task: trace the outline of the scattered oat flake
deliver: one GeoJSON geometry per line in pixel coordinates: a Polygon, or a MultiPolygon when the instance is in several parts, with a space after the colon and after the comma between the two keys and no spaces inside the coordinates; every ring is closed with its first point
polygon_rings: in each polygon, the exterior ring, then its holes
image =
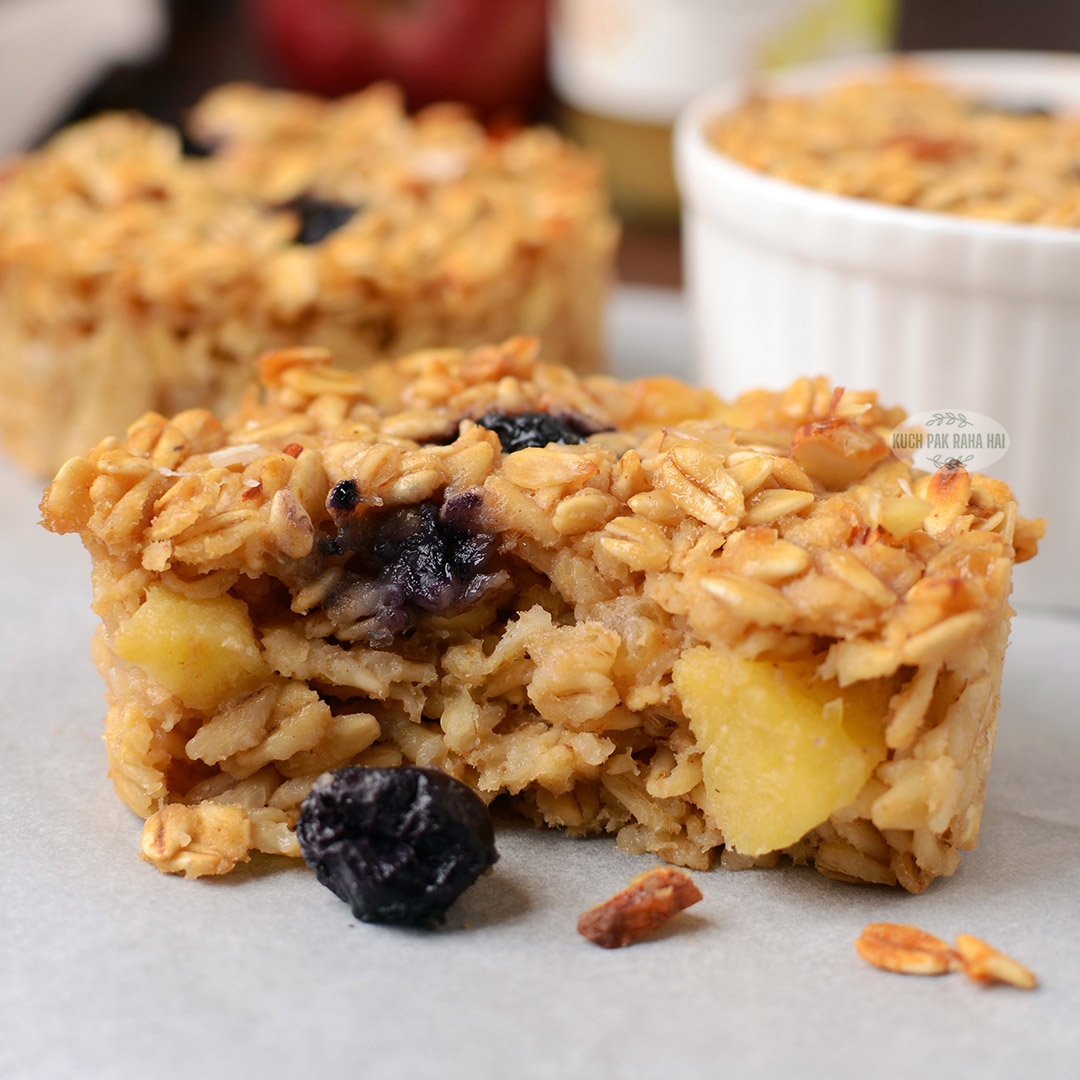
{"type": "Polygon", "coordinates": [[[854,417],[867,412],[873,408],[872,403],[864,401],[844,401],[839,404],[836,411],[836,415],[844,417],[854,417]]]}
{"type": "Polygon", "coordinates": [[[959,934],[955,940],[955,948],[962,961],[962,969],[972,980],[982,983],[1005,983],[1021,989],[1035,989],[1039,983],[1036,977],[1028,968],[976,937],[966,934],[959,934]]]}
{"type": "Polygon", "coordinates": [[[228,467],[234,465],[245,465],[255,460],[264,452],[262,447],[257,444],[243,444],[221,448],[207,454],[210,465],[214,467],[228,467]]]}
{"type": "Polygon", "coordinates": [[[866,926],[855,943],[856,951],[868,962],[882,969],[904,974],[923,975],[940,975],[956,969],[960,966],[958,957],[947,943],[913,925],[886,923],[871,923],[866,926]]]}
{"type": "Polygon", "coordinates": [[[632,944],[658,928],[674,915],[702,899],[701,893],[688,875],[671,867],[659,866],[633,879],[626,888],[582,914],[578,921],[578,932],[592,942],[605,948],[617,948],[632,944]]]}
{"type": "Polygon", "coordinates": [[[431,182],[452,182],[461,178],[468,169],[469,162],[465,155],[455,149],[432,146],[423,148],[412,155],[411,162],[412,172],[417,178],[431,182]]]}

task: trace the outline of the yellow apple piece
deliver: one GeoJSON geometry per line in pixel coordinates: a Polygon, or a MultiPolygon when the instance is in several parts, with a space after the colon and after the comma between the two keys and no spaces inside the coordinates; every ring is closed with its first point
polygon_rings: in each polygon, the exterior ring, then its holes
{"type": "Polygon", "coordinates": [[[139,666],[147,676],[178,696],[188,708],[210,710],[229,697],[252,689],[267,677],[270,672],[262,656],[246,604],[227,595],[208,599],[189,599],[162,586],[150,586],[145,601],[116,634],[113,643],[115,653],[123,660],[139,666]]]}
{"type": "Polygon", "coordinates": [[[853,800],[886,754],[883,719],[894,685],[887,679],[840,688],[834,680],[817,680],[812,663],[742,660],[699,646],[675,663],[673,680],[703,758],[706,809],[724,834],[727,845],[751,857],[787,847],[853,800]]]}
{"type": "Polygon", "coordinates": [[[934,503],[912,496],[882,496],[877,516],[877,523],[897,539],[903,539],[912,532],[923,527],[924,521],[934,509],[934,503]]]}

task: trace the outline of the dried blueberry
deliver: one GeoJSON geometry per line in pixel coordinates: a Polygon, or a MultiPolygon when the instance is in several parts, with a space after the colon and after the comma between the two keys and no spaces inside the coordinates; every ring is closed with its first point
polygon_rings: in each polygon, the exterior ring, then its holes
{"type": "Polygon", "coordinates": [[[214,152],[214,147],[205,143],[194,140],[184,131],[181,130],[180,134],[181,150],[182,155],[187,158],[204,158],[212,156],[214,152]]]}
{"type": "Polygon", "coordinates": [[[331,511],[350,511],[360,502],[360,496],[355,480],[343,480],[335,485],[328,496],[327,505],[331,511]]]}
{"type": "Polygon", "coordinates": [[[550,443],[577,444],[584,442],[584,431],[571,422],[543,412],[528,412],[512,415],[490,411],[475,422],[479,425],[492,431],[498,436],[504,453],[512,453],[528,447],[543,447],[550,443]]]}
{"type": "Polygon", "coordinates": [[[316,546],[318,553],[325,557],[335,557],[344,554],[344,548],[337,538],[333,538],[321,536],[316,539],[316,546]]]}
{"type": "Polygon", "coordinates": [[[282,208],[293,212],[300,218],[300,225],[295,242],[302,245],[316,245],[345,224],[358,212],[356,207],[317,198],[305,195],[301,195],[284,204],[282,208]]]}
{"type": "Polygon", "coordinates": [[[464,784],[435,769],[417,767],[371,768],[352,766],[335,771],[328,782],[317,784],[303,802],[296,830],[302,854],[321,882],[352,907],[353,914],[362,921],[427,926],[442,922],[448,907],[497,859],[491,818],[482,800],[464,784]]]}

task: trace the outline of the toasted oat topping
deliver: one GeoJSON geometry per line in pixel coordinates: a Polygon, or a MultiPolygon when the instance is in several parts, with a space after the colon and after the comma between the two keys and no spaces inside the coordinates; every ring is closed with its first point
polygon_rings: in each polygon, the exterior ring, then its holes
{"type": "Polygon", "coordinates": [[[1044,109],[1018,109],[1003,101],[980,99],[930,79],[913,66],[898,63],[888,78],[878,81],[853,81],[814,95],[757,96],[711,124],[708,135],[718,150],[751,168],[794,183],[831,193],[970,217],[1068,227],[1080,227],[1080,117],[1044,109]]]}
{"type": "Polygon", "coordinates": [[[505,271],[516,245],[540,245],[572,221],[605,213],[596,162],[546,130],[523,129],[502,140],[491,140],[465,110],[442,105],[408,118],[395,91],[383,85],[334,102],[236,84],[215,90],[192,111],[191,127],[218,148],[209,158],[184,158],[179,133],[133,114],[109,114],[75,125],[9,168],[0,189],[0,265],[17,257],[23,273],[81,274],[83,319],[97,320],[101,303],[195,304],[255,303],[287,320],[306,307],[333,312],[353,296],[357,274],[376,279],[378,291],[430,282],[444,288],[505,271]],[[460,168],[435,174],[422,166],[433,151],[453,156],[460,168]],[[148,261],[143,252],[151,249],[169,256],[148,261]]]}

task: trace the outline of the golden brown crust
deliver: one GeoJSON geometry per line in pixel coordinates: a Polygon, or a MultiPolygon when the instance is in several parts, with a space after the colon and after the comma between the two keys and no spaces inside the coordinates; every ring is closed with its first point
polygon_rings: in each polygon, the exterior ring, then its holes
{"type": "Polygon", "coordinates": [[[108,434],[116,435],[148,408],[171,415],[192,406],[231,409],[250,378],[249,359],[263,350],[302,343],[332,347],[342,364],[354,367],[429,345],[476,345],[521,331],[543,335],[546,358],[588,370],[600,367],[600,322],[616,234],[597,162],[547,130],[527,129],[494,139],[462,110],[440,107],[407,118],[397,94],[384,85],[329,103],[288,93],[233,85],[214,92],[193,111],[194,128],[220,145],[208,159],[182,156],[178,133],[134,115],[111,114],[74,126],[12,166],[0,188],[0,434],[10,450],[31,469],[47,472],[108,434]],[[298,217],[285,204],[304,195],[356,207],[354,216],[318,244],[297,244],[298,217]]]}
{"type": "Polygon", "coordinates": [[[1005,102],[978,100],[932,79],[913,64],[896,64],[890,76],[878,81],[852,81],[813,95],[757,96],[711,124],[709,135],[717,149],[744,165],[787,181],[831,193],[932,211],[1005,222],[1022,222],[1074,228],[1080,225],[1080,180],[1074,164],[1080,151],[1080,118],[1036,109],[1010,109],[1005,102]]]}

